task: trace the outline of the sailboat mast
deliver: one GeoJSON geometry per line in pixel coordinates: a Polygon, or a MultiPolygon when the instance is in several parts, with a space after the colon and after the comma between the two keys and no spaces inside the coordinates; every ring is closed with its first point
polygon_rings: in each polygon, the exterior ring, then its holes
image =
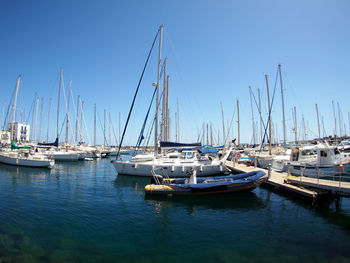
{"type": "Polygon", "coordinates": [[[69,108],[70,102],[71,86],[71,80],[69,80],[69,84],[68,99],[67,111],[66,126],[66,144],[68,144],[69,136],[69,120],[70,122],[69,115],[69,108]]]}
{"type": "Polygon", "coordinates": [[[318,106],[316,102],[316,110],[317,118],[318,126],[318,130],[319,140],[321,137],[320,128],[320,124],[319,117],[318,106]]]}
{"type": "Polygon", "coordinates": [[[237,107],[238,121],[238,146],[240,146],[240,121],[239,106],[239,101],[237,98],[237,107]]]}
{"type": "Polygon", "coordinates": [[[223,144],[225,145],[226,144],[225,137],[225,132],[224,117],[224,113],[221,101],[220,103],[222,115],[222,119],[223,133],[223,144]]]}
{"type": "Polygon", "coordinates": [[[104,148],[106,145],[106,109],[104,109],[104,125],[103,129],[104,137],[104,148]]]}
{"type": "Polygon", "coordinates": [[[169,97],[169,75],[167,76],[166,87],[166,108],[165,106],[166,112],[166,140],[169,141],[170,139],[170,124],[169,107],[168,103],[169,97]]]}
{"type": "Polygon", "coordinates": [[[178,97],[177,100],[177,118],[176,123],[177,123],[176,127],[177,125],[176,134],[176,142],[179,142],[179,108],[178,97]]]}
{"type": "Polygon", "coordinates": [[[94,104],[94,146],[96,146],[96,104],[94,104]]]}
{"type": "Polygon", "coordinates": [[[47,134],[47,143],[49,140],[49,134],[50,120],[50,115],[51,107],[52,99],[50,96],[49,102],[48,115],[48,119],[47,134]]]}
{"type": "MultiPolygon", "coordinates": [[[[19,75],[17,79],[15,93],[13,106],[12,111],[12,125],[13,125],[15,121],[16,109],[17,98],[19,86],[20,81],[21,77],[21,75],[19,75]]],[[[12,132],[13,134],[13,131],[12,132]]]]}
{"type": "Polygon", "coordinates": [[[161,25],[159,30],[160,32],[159,43],[158,62],[157,82],[157,87],[156,104],[156,108],[155,127],[155,137],[154,148],[155,156],[158,156],[158,131],[159,119],[158,115],[159,109],[159,94],[160,84],[161,66],[161,59],[162,41],[163,25],[161,25]]]}
{"type": "Polygon", "coordinates": [[[39,96],[37,96],[36,101],[36,106],[35,121],[35,125],[34,136],[34,140],[37,140],[36,131],[37,133],[37,124],[38,114],[39,100],[39,96]]]}
{"type": "Polygon", "coordinates": [[[11,140],[14,140],[14,134],[15,136],[14,130],[14,126],[16,111],[17,96],[18,94],[19,85],[21,77],[21,75],[19,75],[17,79],[14,100],[12,111],[12,115],[11,128],[11,140]]]}
{"type": "Polygon", "coordinates": [[[162,140],[166,141],[166,72],[167,58],[164,58],[164,70],[163,75],[164,73],[163,82],[163,99],[162,104],[163,102],[162,109],[162,114],[161,137],[162,140]]]}
{"type": "Polygon", "coordinates": [[[77,100],[77,107],[76,116],[76,120],[75,135],[75,141],[78,145],[78,129],[79,113],[79,109],[80,95],[78,95],[77,100]]]}
{"type": "Polygon", "coordinates": [[[339,136],[341,137],[343,133],[342,128],[342,122],[341,113],[340,109],[339,102],[337,102],[338,113],[339,125],[339,136]]]}
{"type": "Polygon", "coordinates": [[[296,111],[296,107],[294,107],[294,116],[293,114],[294,118],[294,123],[295,137],[295,143],[297,146],[297,128],[298,130],[297,125],[297,118],[296,111]]]}
{"type": "Polygon", "coordinates": [[[60,72],[59,88],[58,91],[58,98],[57,113],[57,131],[56,135],[57,137],[55,138],[59,138],[59,116],[60,100],[60,92],[62,80],[63,72],[62,74],[62,69],[61,67],[60,72]]]}
{"type": "Polygon", "coordinates": [[[260,124],[260,142],[263,143],[262,141],[263,139],[263,127],[262,123],[261,108],[261,99],[260,88],[258,88],[258,92],[259,106],[260,124]]]}
{"type": "Polygon", "coordinates": [[[38,141],[41,141],[42,127],[42,115],[44,103],[44,97],[42,97],[41,102],[40,116],[39,129],[39,136],[38,141]]]}
{"type": "Polygon", "coordinates": [[[269,116],[268,114],[269,120],[269,155],[271,155],[271,146],[272,148],[271,141],[271,110],[270,99],[268,83],[268,77],[266,73],[265,76],[267,89],[268,103],[268,110],[269,116]]]}
{"type": "Polygon", "coordinates": [[[335,126],[334,131],[334,136],[336,139],[337,135],[337,130],[336,117],[334,105],[334,101],[332,99],[332,104],[334,119],[334,126],[335,124],[334,128],[335,126]]]}
{"type": "Polygon", "coordinates": [[[250,86],[249,85],[250,97],[251,109],[252,117],[252,121],[253,137],[253,142],[254,146],[256,144],[255,131],[255,125],[254,121],[255,123],[254,116],[253,104],[252,99],[252,91],[250,86]]]}
{"type": "Polygon", "coordinates": [[[281,64],[278,65],[280,80],[281,93],[282,105],[283,122],[283,142],[284,148],[286,145],[286,133],[285,118],[285,114],[284,97],[283,86],[281,70],[281,64]]]}

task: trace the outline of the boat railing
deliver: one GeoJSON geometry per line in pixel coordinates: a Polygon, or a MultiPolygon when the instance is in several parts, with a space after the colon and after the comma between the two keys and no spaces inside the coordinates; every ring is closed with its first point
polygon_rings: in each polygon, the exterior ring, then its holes
{"type": "MultiPolygon", "coordinates": [[[[321,183],[320,180],[321,179],[329,180],[334,182],[338,182],[338,188],[342,188],[342,183],[344,183],[348,184],[350,181],[350,174],[346,168],[344,171],[344,166],[342,165],[338,165],[340,166],[334,166],[332,171],[327,171],[327,174],[323,173],[321,175],[321,170],[319,166],[316,166],[316,173],[314,178],[318,180],[317,181],[316,184],[322,184],[323,182],[321,183]]],[[[299,179],[300,181],[309,176],[304,176],[305,174],[306,168],[307,166],[305,162],[300,168],[300,174],[299,179]]],[[[287,169],[288,175],[292,175],[290,171],[291,167],[289,164],[287,169]]]]}

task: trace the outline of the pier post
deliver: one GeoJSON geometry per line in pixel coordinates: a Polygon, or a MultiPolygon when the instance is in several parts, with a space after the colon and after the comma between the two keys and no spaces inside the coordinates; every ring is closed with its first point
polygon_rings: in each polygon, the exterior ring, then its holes
{"type": "Polygon", "coordinates": [[[257,168],[257,158],[258,157],[254,158],[254,168],[257,168]]]}
{"type": "Polygon", "coordinates": [[[271,165],[268,165],[268,179],[270,179],[271,175],[271,165]]]}

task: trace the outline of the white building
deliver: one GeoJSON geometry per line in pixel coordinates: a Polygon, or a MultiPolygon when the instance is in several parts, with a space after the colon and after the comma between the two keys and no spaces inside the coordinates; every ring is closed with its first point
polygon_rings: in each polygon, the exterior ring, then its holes
{"type": "Polygon", "coordinates": [[[8,123],[8,131],[9,131],[11,135],[11,139],[12,139],[17,142],[24,142],[29,141],[30,127],[30,125],[25,123],[13,122],[15,123],[8,123]],[[12,128],[13,126],[13,130],[12,132],[12,128]]]}
{"type": "Polygon", "coordinates": [[[11,142],[10,137],[10,133],[9,131],[5,131],[1,130],[0,133],[0,144],[10,144],[11,142]]]}

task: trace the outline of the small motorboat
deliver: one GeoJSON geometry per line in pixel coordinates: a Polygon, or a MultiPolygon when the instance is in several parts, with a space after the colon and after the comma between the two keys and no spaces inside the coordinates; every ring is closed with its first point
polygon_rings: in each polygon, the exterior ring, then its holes
{"type": "Polygon", "coordinates": [[[262,183],[267,180],[267,176],[265,172],[261,171],[257,171],[246,173],[237,174],[225,176],[209,177],[204,177],[196,178],[196,169],[193,169],[189,178],[178,178],[174,179],[164,178],[157,174],[153,173],[153,184],[147,185],[145,187],[145,194],[164,195],[188,195],[211,194],[221,194],[242,191],[250,191],[254,189],[262,183]]]}

